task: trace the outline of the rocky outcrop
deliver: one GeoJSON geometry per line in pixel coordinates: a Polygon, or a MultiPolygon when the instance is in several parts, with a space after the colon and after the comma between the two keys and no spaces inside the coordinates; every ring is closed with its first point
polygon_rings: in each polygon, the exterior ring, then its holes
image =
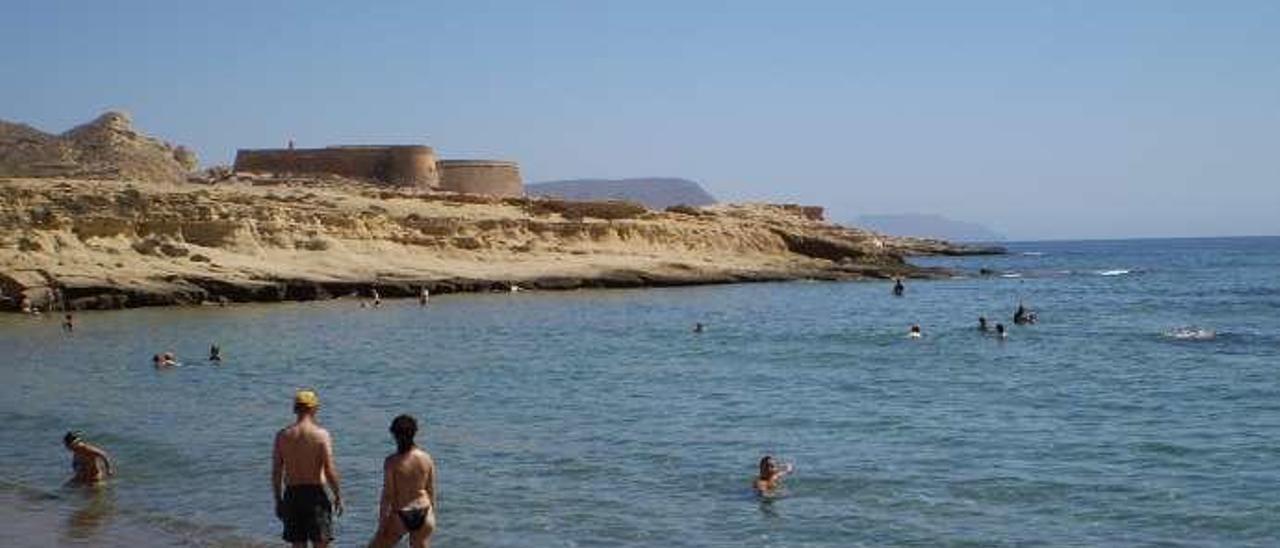
{"type": "Polygon", "coordinates": [[[0,121],[0,177],[55,177],[138,181],[172,183],[184,181],[189,173],[197,167],[197,159],[194,153],[182,146],[174,146],[137,132],[126,114],[119,112],[107,112],[93,121],[58,135],[48,134],[26,125],[0,121]]]}
{"type": "Polygon", "coordinates": [[[796,279],[848,279],[872,277],[937,275],[906,263],[907,254],[967,252],[940,242],[891,238],[816,220],[814,209],[769,205],[722,205],[661,213],[627,202],[588,203],[376,188],[332,179],[231,179],[214,184],[146,185],[115,181],[0,179],[0,309],[59,304],[74,308],[101,308],[228,301],[309,300],[364,293],[375,287],[386,297],[414,295],[424,286],[436,292],[597,287],[628,287],[796,279]]]}

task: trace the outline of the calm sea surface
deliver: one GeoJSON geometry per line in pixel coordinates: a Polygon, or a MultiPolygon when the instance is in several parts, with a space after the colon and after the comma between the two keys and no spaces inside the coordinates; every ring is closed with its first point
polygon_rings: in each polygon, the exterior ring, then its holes
{"type": "Polygon", "coordinates": [[[324,402],[320,419],[333,433],[349,511],[338,523],[339,546],[363,545],[374,530],[382,457],[394,447],[385,429],[393,415],[407,411],[425,420],[424,444],[435,456],[441,474],[439,546],[685,546],[1108,545],[1263,546],[1280,544],[1280,238],[1014,243],[1008,256],[927,260],[971,274],[951,281],[909,282],[905,298],[893,298],[888,283],[787,283],[668,289],[438,296],[423,310],[414,301],[393,301],[374,311],[351,301],[82,313],[74,335],[61,333],[57,319],[0,318],[0,489],[56,507],[66,543],[92,543],[98,530],[157,526],[218,545],[278,539],[268,480],[272,434],[291,420],[291,392],[315,386],[324,402]],[[59,488],[71,470],[60,436],[74,427],[116,455],[120,477],[96,496],[59,488]],[[757,460],[768,452],[797,464],[783,497],[763,503],[748,491],[757,460]],[[1039,312],[1040,324],[1012,329],[1004,342],[977,333],[979,314],[1007,324],[1019,298],[1039,312]],[[177,352],[185,367],[157,373],[149,356],[169,349],[177,352]],[[202,360],[210,343],[220,343],[226,361],[215,367],[202,360]],[[904,337],[913,322],[924,327],[923,340],[904,337]],[[702,335],[689,332],[694,321],[708,324],[702,335]]]}

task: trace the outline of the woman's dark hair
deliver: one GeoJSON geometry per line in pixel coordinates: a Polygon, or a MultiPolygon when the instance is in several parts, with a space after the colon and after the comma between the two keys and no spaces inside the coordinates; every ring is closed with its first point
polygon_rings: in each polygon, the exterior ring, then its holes
{"type": "Polygon", "coordinates": [[[80,432],[76,431],[68,431],[64,437],[64,445],[69,447],[83,438],[83,436],[80,432]]]}
{"type": "Polygon", "coordinates": [[[759,469],[760,477],[767,479],[770,475],[773,469],[772,456],[764,456],[759,463],[759,469]]]}
{"type": "Polygon", "coordinates": [[[417,421],[411,416],[406,414],[402,414],[394,418],[390,426],[389,430],[397,443],[397,453],[405,453],[411,450],[414,446],[414,438],[418,429],[417,421]]]}

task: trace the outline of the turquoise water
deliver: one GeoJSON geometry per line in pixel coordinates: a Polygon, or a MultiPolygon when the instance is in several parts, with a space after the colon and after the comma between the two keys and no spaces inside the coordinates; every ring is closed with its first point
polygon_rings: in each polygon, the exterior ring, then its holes
{"type": "Polygon", "coordinates": [[[181,524],[218,543],[271,542],[279,533],[270,505],[269,454],[273,432],[290,420],[290,396],[295,387],[315,386],[324,401],[320,419],[334,434],[349,510],[338,526],[339,546],[364,545],[374,527],[382,457],[393,448],[385,427],[396,413],[410,412],[425,420],[424,445],[436,456],[441,476],[439,546],[461,546],[1241,545],[1275,545],[1280,535],[1280,238],[1012,244],[1009,256],[927,260],[972,274],[961,279],[908,283],[906,297],[892,298],[888,283],[790,283],[666,289],[438,296],[425,311],[412,301],[394,301],[375,311],[348,301],[214,308],[156,309],[80,314],[76,334],[62,334],[56,319],[0,317],[0,482],[52,494],[75,513],[79,498],[57,488],[70,471],[60,434],[75,427],[117,455],[121,474],[104,496],[117,522],[181,524]],[[761,503],[748,492],[757,459],[767,452],[797,463],[783,498],[761,503]],[[977,315],[1008,321],[1019,297],[1038,310],[1041,324],[1015,328],[1004,342],[976,333],[977,315]],[[163,373],[151,369],[151,354],[173,349],[187,366],[163,373]],[[1173,331],[1189,325],[1214,331],[1212,339],[1179,339],[1173,331]],[[212,367],[201,359],[214,340],[223,348],[224,365],[212,367]],[[920,341],[904,337],[911,322],[927,333],[920,341]],[[709,326],[702,335],[689,332],[696,320],[709,326]]]}

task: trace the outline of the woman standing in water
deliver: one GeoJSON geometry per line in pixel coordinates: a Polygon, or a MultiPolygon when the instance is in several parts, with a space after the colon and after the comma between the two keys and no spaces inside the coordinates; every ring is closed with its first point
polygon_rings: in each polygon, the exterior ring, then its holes
{"type": "Polygon", "coordinates": [[[432,457],[414,443],[414,437],[417,432],[417,422],[411,415],[400,415],[394,419],[389,429],[396,442],[397,450],[384,460],[384,482],[379,509],[379,524],[377,532],[370,543],[370,547],[393,547],[407,532],[410,537],[409,545],[413,548],[424,548],[430,545],[430,537],[436,526],[436,471],[432,457]]]}
{"type": "Polygon", "coordinates": [[[102,482],[106,477],[114,475],[114,468],[109,456],[105,451],[84,441],[81,432],[71,431],[64,436],[64,445],[72,454],[72,466],[74,475],[67,483],[73,485],[93,485],[102,482]]]}

